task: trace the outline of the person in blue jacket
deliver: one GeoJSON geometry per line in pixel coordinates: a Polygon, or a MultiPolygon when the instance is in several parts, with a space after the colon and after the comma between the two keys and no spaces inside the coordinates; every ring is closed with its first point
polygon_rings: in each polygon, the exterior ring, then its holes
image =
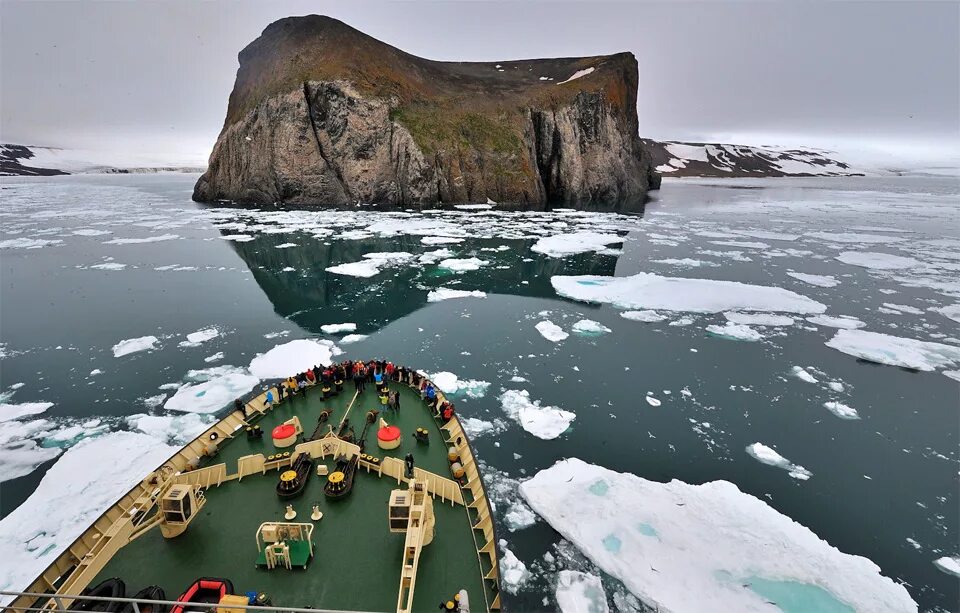
{"type": "Polygon", "coordinates": [[[270,409],[274,401],[274,397],[273,393],[272,388],[267,390],[264,405],[265,409],[270,409]]]}
{"type": "Polygon", "coordinates": [[[428,383],[425,389],[425,397],[429,406],[432,408],[434,407],[437,399],[436,396],[436,391],[432,383],[428,383]]]}

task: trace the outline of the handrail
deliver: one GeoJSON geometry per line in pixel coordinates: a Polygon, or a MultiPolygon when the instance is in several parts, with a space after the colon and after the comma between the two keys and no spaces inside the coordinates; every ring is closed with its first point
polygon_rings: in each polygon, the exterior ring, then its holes
{"type": "MultiPolygon", "coordinates": [[[[27,592],[0,591],[0,596],[12,596],[16,598],[22,597],[53,600],[57,607],[53,609],[45,607],[27,607],[6,605],[3,610],[24,611],[35,611],[68,610],[59,600],[64,599],[85,601],[131,603],[135,613],[139,613],[138,604],[167,605],[182,605],[190,609],[206,609],[214,612],[221,605],[217,603],[198,603],[186,601],[167,600],[138,599],[123,597],[109,597],[82,595],[58,594],[47,594],[27,592]]],[[[244,604],[230,604],[228,608],[233,608],[255,611],[289,612],[294,613],[374,613],[329,609],[264,606],[244,604]]]]}

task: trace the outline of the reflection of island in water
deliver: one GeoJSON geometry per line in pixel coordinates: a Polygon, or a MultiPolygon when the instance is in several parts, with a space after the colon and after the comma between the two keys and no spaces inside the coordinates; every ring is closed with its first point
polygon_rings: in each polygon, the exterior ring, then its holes
{"type": "Polygon", "coordinates": [[[247,265],[279,315],[289,319],[308,331],[319,334],[324,323],[357,322],[357,333],[369,333],[426,305],[428,290],[441,287],[534,297],[556,297],[549,278],[554,275],[588,274],[613,275],[617,257],[590,253],[562,258],[549,258],[530,251],[533,240],[467,240],[461,244],[446,246],[459,258],[476,257],[491,263],[476,270],[458,274],[440,268],[435,264],[408,263],[385,267],[375,276],[363,278],[334,274],[326,271],[327,267],[362,260],[365,253],[407,251],[417,256],[438,247],[422,245],[418,236],[404,236],[344,241],[326,241],[302,234],[259,234],[254,240],[245,242],[228,241],[247,265]],[[503,251],[480,251],[481,247],[497,247],[501,244],[511,248],[503,251]],[[276,248],[283,243],[297,243],[296,247],[276,248]]]}

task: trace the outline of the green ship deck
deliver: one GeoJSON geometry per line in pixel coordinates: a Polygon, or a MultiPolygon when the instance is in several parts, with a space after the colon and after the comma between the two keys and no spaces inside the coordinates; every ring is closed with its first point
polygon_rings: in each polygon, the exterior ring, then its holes
{"type": "MultiPolygon", "coordinates": [[[[436,532],[432,542],[421,549],[411,610],[434,610],[463,588],[468,592],[472,611],[499,609],[495,542],[489,511],[467,439],[456,419],[445,425],[436,420],[417,392],[405,384],[391,382],[390,389],[400,393],[399,413],[382,406],[372,385],[355,397],[352,381],[346,384],[342,393],[324,401],[318,384],[260,414],[250,409],[262,406],[263,394],[248,402],[245,423],[261,425],[263,439],[249,439],[238,411],[223,418],[164,465],[176,467],[188,457],[195,457],[216,431],[217,453],[201,458],[198,468],[176,473],[181,484],[196,476],[206,502],[181,535],[166,539],[157,528],[117,528],[121,523],[146,525],[145,520],[128,520],[151,494],[146,482],[112,508],[118,515],[108,523],[108,511],[70,549],[75,552],[89,542],[89,552],[72,560],[59,560],[34,582],[32,590],[77,594],[77,588],[117,576],[125,582],[128,596],[149,585],[160,585],[172,601],[201,576],[231,579],[236,595],[253,592],[269,594],[273,606],[365,611],[397,611],[406,535],[389,532],[388,504],[392,490],[409,487],[395,475],[379,474],[375,464],[360,462],[350,495],[337,501],[326,497],[323,490],[327,477],[317,475],[317,465],[324,464],[334,471],[334,457],[316,458],[303,494],[291,500],[279,499],[276,489],[280,473],[289,468],[289,459],[279,467],[268,462],[264,470],[245,471],[237,460],[262,453],[265,457],[295,448],[275,449],[270,432],[296,414],[304,431],[298,443],[311,439],[321,411],[330,411],[329,423],[335,429],[345,414],[359,438],[369,409],[377,409],[383,419],[402,430],[401,445],[387,452],[377,446],[377,422],[366,433],[365,453],[378,458],[414,456],[416,468],[435,473],[442,492],[432,498],[436,532]],[[259,526],[265,522],[313,523],[313,555],[305,567],[264,569],[256,537],[259,526]],[[453,482],[447,457],[448,441],[455,441],[469,470],[459,485],[453,482]],[[100,557],[98,550],[111,549],[107,559],[83,575],[83,559],[100,557]],[[418,427],[429,430],[429,444],[418,442],[412,434],[418,427]],[[310,521],[314,503],[323,511],[322,520],[310,521]],[[285,519],[286,504],[292,504],[297,518],[285,519]],[[103,535],[122,534],[114,548],[103,535]]],[[[319,433],[332,437],[325,425],[319,433]]]]}

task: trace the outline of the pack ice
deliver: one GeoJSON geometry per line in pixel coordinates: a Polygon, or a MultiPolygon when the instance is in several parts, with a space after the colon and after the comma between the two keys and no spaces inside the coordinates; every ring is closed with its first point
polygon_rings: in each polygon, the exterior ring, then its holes
{"type": "Polygon", "coordinates": [[[625,309],[655,309],[703,313],[716,313],[727,311],[788,312],[806,314],[819,314],[827,310],[825,305],[794,292],[778,287],[747,284],[738,282],[661,276],[656,274],[642,272],[631,276],[617,277],[588,275],[572,276],[552,276],[551,283],[559,295],[579,301],[610,304],[625,309]]]}
{"type": "Polygon", "coordinates": [[[676,480],[666,483],[650,481],[628,473],[620,473],[573,458],[558,462],[520,485],[520,492],[529,505],[565,538],[573,542],[596,566],[621,581],[635,596],[661,611],[712,611],[769,612],[777,601],[790,603],[792,611],[838,611],[852,609],[859,611],[918,611],[918,607],[903,586],[880,574],[880,568],[867,558],[843,553],[803,526],[725,480],[692,485],[676,480]]]}
{"type": "Polygon", "coordinates": [[[904,367],[924,371],[933,371],[939,368],[960,364],[960,347],[933,342],[913,339],[856,329],[841,329],[825,345],[858,358],[882,364],[904,367]]]}

